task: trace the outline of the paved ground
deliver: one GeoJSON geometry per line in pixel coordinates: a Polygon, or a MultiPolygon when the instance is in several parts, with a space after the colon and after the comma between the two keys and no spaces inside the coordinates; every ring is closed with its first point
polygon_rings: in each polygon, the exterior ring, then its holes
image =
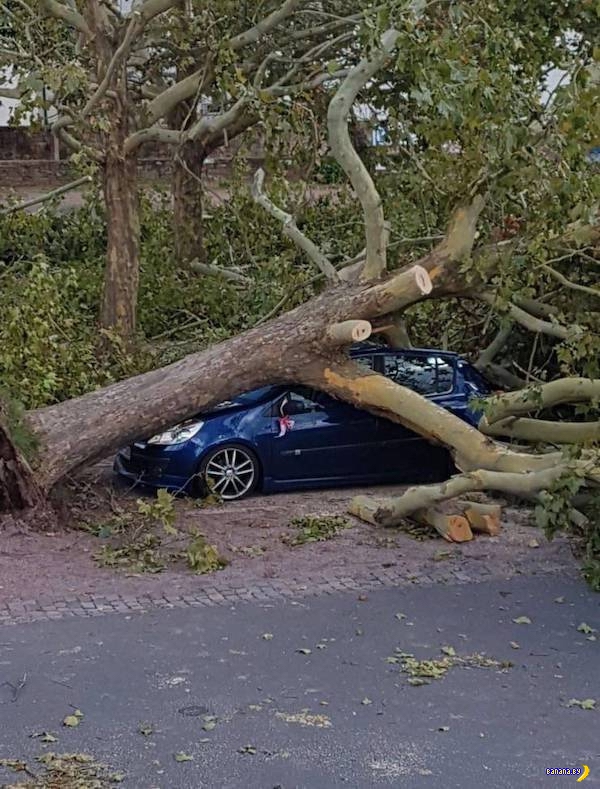
{"type": "MultiPolygon", "coordinates": [[[[226,602],[296,597],[329,592],[444,582],[457,583],[559,572],[577,578],[578,566],[567,540],[560,536],[550,542],[531,524],[527,511],[505,507],[503,532],[495,539],[481,534],[468,543],[450,545],[438,537],[417,541],[400,529],[378,529],[347,516],[349,498],[368,489],[338,489],[260,496],[219,507],[198,507],[188,500],[177,501],[177,525],[182,531],[199,530],[229,563],[225,570],[206,576],[195,576],[180,562],[157,575],[143,575],[100,567],[93,557],[105,542],[78,529],[50,534],[5,530],[0,541],[0,624],[74,616],[97,616],[100,612],[138,610],[154,606],[208,606],[226,602]],[[295,533],[290,518],[310,514],[344,516],[350,524],[332,540],[292,547],[285,540],[295,533]]],[[[368,492],[392,495],[403,488],[390,486],[368,492]]],[[[83,502],[89,511],[89,497],[83,502]]]]}
{"type": "MultiPolygon", "coordinates": [[[[334,592],[309,598],[227,603],[85,617],[81,616],[0,628],[0,681],[12,683],[0,687],[0,757],[31,759],[46,748],[61,752],[85,751],[127,773],[122,785],[142,789],[196,789],[203,787],[228,789],[414,787],[455,789],[574,785],[575,777],[546,777],[546,768],[591,766],[587,786],[600,786],[600,711],[566,706],[571,699],[600,698],[600,642],[577,630],[582,622],[600,630],[600,597],[589,592],[579,581],[550,574],[538,577],[474,583],[334,592]],[[425,686],[411,686],[397,663],[386,661],[400,650],[423,658],[442,657],[441,647],[452,646],[460,656],[482,653],[500,661],[514,661],[512,669],[453,667],[446,676],[425,686]],[[60,723],[76,707],[84,713],[79,727],[70,729],[60,723]],[[46,731],[59,738],[48,746],[30,735],[46,731]],[[178,751],[193,757],[193,761],[175,761],[178,751]],[[530,625],[512,622],[521,615],[530,618],[530,625]]],[[[0,781],[15,781],[13,774],[0,770],[0,781]]]]}

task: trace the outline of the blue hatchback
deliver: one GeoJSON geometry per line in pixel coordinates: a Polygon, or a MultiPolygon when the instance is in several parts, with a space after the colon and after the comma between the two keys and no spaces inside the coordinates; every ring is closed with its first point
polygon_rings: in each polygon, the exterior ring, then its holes
{"type": "MultiPolygon", "coordinates": [[[[240,396],[148,440],[137,442],[117,453],[114,470],[121,476],[139,484],[198,494],[211,490],[225,500],[240,499],[258,489],[269,492],[331,486],[417,481],[435,481],[448,478],[453,468],[449,453],[443,448],[432,445],[409,429],[304,386],[268,386],[240,396]]],[[[471,398],[486,395],[491,390],[474,367],[454,353],[421,349],[399,350],[375,346],[362,346],[351,350],[350,355],[359,363],[425,396],[475,426],[479,415],[468,406],[471,398]]]]}

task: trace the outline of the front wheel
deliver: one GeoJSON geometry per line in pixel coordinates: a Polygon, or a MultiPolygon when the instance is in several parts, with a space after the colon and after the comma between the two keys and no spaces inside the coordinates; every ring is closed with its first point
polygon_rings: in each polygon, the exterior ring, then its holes
{"type": "Polygon", "coordinates": [[[199,476],[205,491],[214,493],[224,500],[231,500],[240,499],[251,494],[256,488],[259,478],[259,465],[257,457],[250,449],[238,444],[228,444],[209,452],[202,462],[200,467],[199,476]]]}

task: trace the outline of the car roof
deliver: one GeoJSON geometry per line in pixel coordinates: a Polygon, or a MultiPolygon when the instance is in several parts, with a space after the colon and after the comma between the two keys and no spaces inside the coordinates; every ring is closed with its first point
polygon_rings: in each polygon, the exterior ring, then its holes
{"type": "Polygon", "coordinates": [[[392,352],[405,353],[413,355],[432,355],[443,356],[453,358],[461,358],[456,352],[432,348],[404,348],[381,345],[374,343],[365,342],[356,344],[350,347],[350,352],[351,356],[356,356],[388,353],[392,352]]]}

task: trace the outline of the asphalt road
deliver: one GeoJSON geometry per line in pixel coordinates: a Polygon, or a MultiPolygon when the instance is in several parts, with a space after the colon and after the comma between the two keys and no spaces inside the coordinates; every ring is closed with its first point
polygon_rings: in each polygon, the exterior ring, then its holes
{"type": "MultiPolygon", "coordinates": [[[[126,774],[122,786],[144,789],[275,789],[353,787],[512,788],[574,785],[576,777],[546,776],[546,768],[591,767],[585,786],[600,786],[600,632],[596,641],[576,629],[583,623],[600,631],[600,598],[578,583],[549,576],[481,584],[380,590],[360,599],[355,594],[326,595],[308,600],[242,604],[229,608],[159,610],[128,616],[118,614],[5,627],[0,630],[0,681],[11,683],[0,686],[0,757],[30,759],[47,749],[62,752],[86,752],[126,774]],[[400,650],[424,658],[440,658],[445,645],[461,656],[483,653],[494,659],[515,662],[512,668],[453,667],[445,676],[421,687],[410,685],[399,664],[386,661],[400,650]],[[63,727],[62,722],[77,707],[84,714],[77,728],[63,727]],[[570,699],[597,699],[596,710],[567,706],[570,699]],[[31,735],[49,731],[59,742],[46,745],[31,735]],[[176,762],[174,754],[182,752],[194,759],[176,762]],[[531,624],[514,624],[517,617],[529,617],[531,624]]],[[[17,781],[13,773],[0,768],[0,785],[17,781]]]]}

